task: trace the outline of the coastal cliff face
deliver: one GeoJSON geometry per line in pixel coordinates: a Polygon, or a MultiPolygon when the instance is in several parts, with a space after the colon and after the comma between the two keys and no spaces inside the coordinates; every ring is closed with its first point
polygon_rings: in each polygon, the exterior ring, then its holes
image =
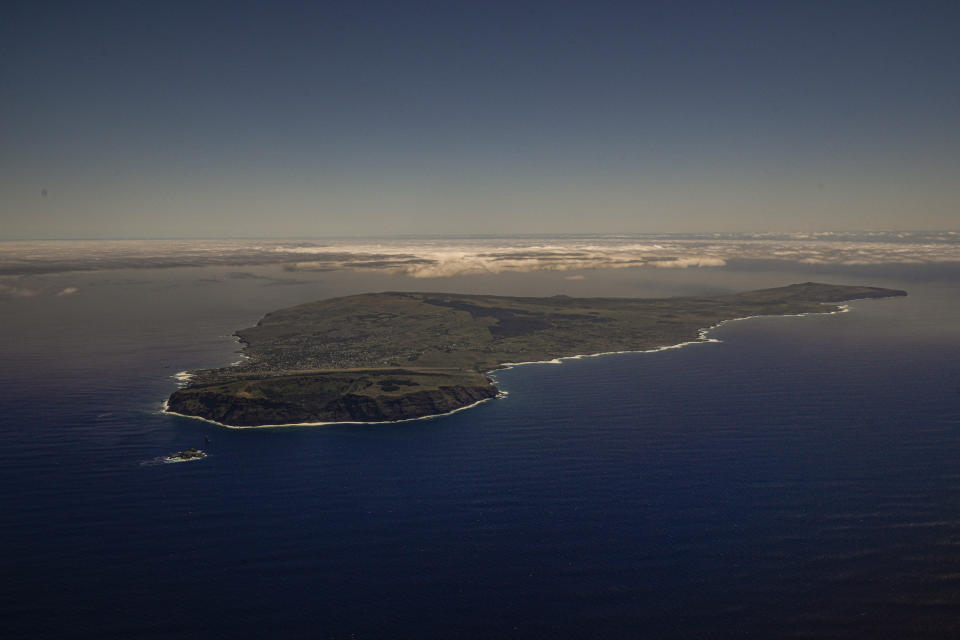
{"type": "Polygon", "coordinates": [[[749,316],[819,313],[837,310],[831,304],[847,300],[907,295],[904,291],[867,287],[806,283],[724,296],[650,299],[604,298],[523,298],[453,294],[388,292],[329,299],[271,312],[254,327],[238,331],[247,359],[235,367],[196,371],[189,385],[171,394],[167,410],[183,415],[204,418],[229,426],[254,426],[328,422],[377,422],[403,420],[446,413],[497,395],[497,389],[483,373],[511,362],[531,362],[591,353],[646,350],[697,340],[701,329],[730,319],[749,316]]]}
{"type": "Polygon", "coordinates": [[[316,374],[309,376],[289,376],[181,389],[173,393],[168,401],[168,411],[190,416],[201,417],[230,426],[249,426],[328,422],[378,422],[403,420],[446,413],[497,396],[498,390],[486,377],[469,374],[420,373],[396,370],[385,372],[356,372],[349,378],[335,374],[316,374]]]}

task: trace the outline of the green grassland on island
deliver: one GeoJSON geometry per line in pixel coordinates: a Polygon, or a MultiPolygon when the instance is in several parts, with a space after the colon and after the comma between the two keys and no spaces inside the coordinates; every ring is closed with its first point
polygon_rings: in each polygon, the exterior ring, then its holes
{"type": "Polygon", "coordinates": [[[495,396],[498,391],[484,374],[507,363],[539,361],[594,353],[647,350],[700,339],[700,330],[730,319],[752,316],[820,313],[837,308],[823,305],[856,299],[907,295],[902,290],[808,283],[722,296],[646,299],[549,297],[545,298],[398,292],[364,294],[318,301],[268,313],[256,326],[238,331],[247,360],[233,367],[196,371],[189,385],[173,393],[168,402],[168,410],[233,426],[250,426],[329,422],[374,422],[417,418],[449,412],[495,396]]]}

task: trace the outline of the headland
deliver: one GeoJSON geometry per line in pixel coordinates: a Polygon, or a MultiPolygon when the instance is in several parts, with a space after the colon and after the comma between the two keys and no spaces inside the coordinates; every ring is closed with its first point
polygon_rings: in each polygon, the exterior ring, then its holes
{"type": "Polygon", "coordinates": [[[253,327],[237,331],[245,358],[231,367],[192,371],[181,379],[187,384],[173,393],[166,403],[165,411],[233,427],[281,426],[298,424],[371,423],[410,420],[450,413],[498,396],[499,391],[485,373],[515,363],[541,362],[592,354],[650,350],[706,340],[704,329],[736,318],[834,312],[842,301],[907,295],[898,289],[807,283],[721,296],[644,299],[623,298],[513,297],[440,293],[392,292],[363,294],[313,302],[268,313],[253,327]]]}

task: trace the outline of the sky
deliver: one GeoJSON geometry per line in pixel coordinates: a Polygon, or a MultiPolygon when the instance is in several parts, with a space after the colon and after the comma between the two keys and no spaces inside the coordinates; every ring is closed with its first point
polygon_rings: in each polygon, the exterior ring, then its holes
{"type": "Polygon", "coordinates": [[[314,237],[407,234],[624,233],[960,228],[960,3],[950,2],[362,2],[34,2],[5,3],[0,20],[0,239],[227,237],[314,237]]]}

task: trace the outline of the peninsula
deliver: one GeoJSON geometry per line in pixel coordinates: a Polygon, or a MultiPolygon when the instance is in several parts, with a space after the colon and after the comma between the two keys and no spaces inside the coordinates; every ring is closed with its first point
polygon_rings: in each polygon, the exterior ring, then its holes
{"type": "Polygon", "coordinates": [[[702,330],[727,320],[758,315],[786,315],[837,311],[836,303],[854,299],[902,296],[907,292],[871,287],[805,283],[732,295],[649,299],[548,297],[544,298],[405,292],[370,293],[318,301],[268,313],[253,327],[237,331],[246,359],[233,367],[193,371],[188,385],[174,392],[167,402],[167,411],[236,427],[245,427],[316,423],[397,421],[447,413],[496,396],[499,391],[484,373],[510,364],[617,351],[644,351],[703,339],[702,330]]]}

